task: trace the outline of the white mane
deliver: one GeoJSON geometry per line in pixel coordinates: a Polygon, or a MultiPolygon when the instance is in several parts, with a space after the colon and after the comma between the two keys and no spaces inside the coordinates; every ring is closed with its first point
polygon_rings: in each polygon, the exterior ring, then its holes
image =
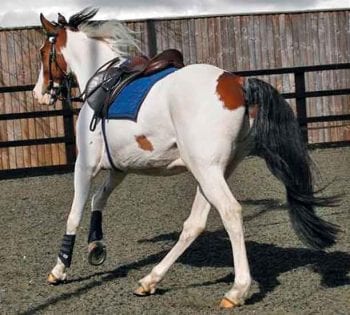
{"type": "Polygon", "coordinates": [[[110,44],[111,49],[117,54],[123,56],[130,55],[130,52],[135,50],[141,52],[140,43],[135,37],[135,32],[134,32],[125,26],[118,20],[112,20],[108,21],[92,22],[83,23],[79,25],[78,29],[86,34],[88,37],[103,40],[110,44]]]}

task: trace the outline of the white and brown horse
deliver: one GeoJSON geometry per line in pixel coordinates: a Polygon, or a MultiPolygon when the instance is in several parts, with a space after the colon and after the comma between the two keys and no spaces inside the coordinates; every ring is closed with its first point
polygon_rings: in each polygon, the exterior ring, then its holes
{"type": "MultiPolygon", "coordinates": [[[[98,258],[104,255],[104,248],[101,222],[103,209],[110,194],[129,172],[142,172],[168,175],[183,171],[190,171],[199,184],[190,214],[184,224],[179,240],[159,264],[155,266],[149,274],[139,281],[140,287],[134,292],[138,295],[154,294],[158,284],[172,265],[200,234],[205,228],[210,207],[214,206],[219,213],[232,245],[235,277],[233,286],[222,299],[221,307],[228,308],[243,304],[248,294],[251,280],[242,226],[242,208],[229,189],[226,180],[240,161],[254,148],[255,153],[265,159],[269,169],[285,185],[291,221],[297,234],[304,243],[314,248],[323,249],[335,243],[337,227],[319,218],[314,211],[314,206],[328,205],[331,200],[314,196],[309,155],[301,139],[299,126],[289,105],[272,86],[258,79],[245,79],[208,64],[193,64],[182,68],[167,76],[154,85],[144,100],[136,121],[126,120],[105,120],[105,135],[108,140],[109,159],[100,119],[94,131],[88,129],[94,113],[86,103],[82,106],[77,123],[77,139],[78,155],[75,166],[74,181],[74,198],[68,220],[62,246],[55,266],[49,276],[49,283],[56,284],[65,280],[67,269],[70,265],[75,237],[89,192],[91,181],[102,168],[110,171],[104,183],[93,197],[89,248],[98,258]]],[[[90,78],[99,67],[115,57],[119,57],[121,62],[127,58],[126,48],[138,47],[131,33],[117,21],[94,22],[88,21],[96,14],[96,10],[85,9],[71,17],[68,22],[60,15],[57,23],[50,22],[41,14],[42,25],[47,35],[47,39],[41,49],[42,64],[38,80],[34,89],[34,96],[40,103],[51,104],[57,99],[58,88],[69,74],[74,74],[82,92],[90,78]]]]}

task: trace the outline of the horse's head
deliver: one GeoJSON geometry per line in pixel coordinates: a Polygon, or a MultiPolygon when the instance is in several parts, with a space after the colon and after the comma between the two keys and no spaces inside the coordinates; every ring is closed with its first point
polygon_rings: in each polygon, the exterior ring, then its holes
{"type": "Polygon", "coordinates": [[[133,32],[129,30],[118,21],[114,20],[108,21],[91,21],[89,20],[97,14],[97,9],[86,8],[70,17],[68,21],[59,13],[57,22],[49,22],[41,13],[40,18],[46,37],[45,41],[40,50],[41,58],[41,67],[38,79],[33,91],[34,97],[42,104],[53,104],[60,95],[66,85],[65,83],[71,80],[73,73],[81,89],[84,89],[85,85],[96,70],[108,61],[116,57],[126,57],[129,53],[129,48],[139,50],[138,43],[134,36],[133,32]]]}
{"type": "Polygon", "coordinates": [[[66,29],[67,22],[63,16],[59,14],[58,23],[50,22],[41,13],[40,18],[46,37],[45,41],[40,49],[41,67],[38,79],[33,91],[34,97],[42,104],[53,104],[57,99],[60,93],[63,82],[67,79],[70,74],[70,71],[62,51],[66,45],[67,38],[66,29]]]}
{"type": "Polygon", "coordinates": [[[38,79],[33,91],[33,95],[37,99],[39,103],[50,105],[54,103],[60,95],[65,82],[67,82],[71,79],[72,75],[70,67],[64,52],[67,45],[67,34],[69,31],[74,32],[78,32],[78,26],[84,22],[90,19],[97,13],[97,9],[86,9],[71,17],[68,23],[64,16],[59,13],[57,22],[51,22],[46,19],[42,13],[40,16],[40,20],[44,31],[46,35],[45,41],[40,49],[41,67],[38,79]]]}

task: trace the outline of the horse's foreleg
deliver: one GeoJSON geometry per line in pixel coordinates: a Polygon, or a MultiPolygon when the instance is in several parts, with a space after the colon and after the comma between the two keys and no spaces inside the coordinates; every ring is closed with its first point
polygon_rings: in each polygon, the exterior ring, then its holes
{"type": "Polygon", "coordinates": [[[89,191],[93,174],[93,169],[85,166],[79,162],[79,156],[75,165],[74,178],[74,196],[72,206],[67,221],[66,230],[58,256],[56,265],[51,272],[48,278],[48,282],[51,284],[57,284],[67,279],[66,268],[70,267],[71,263],[76,232],[81,220],[84,207],[89,194],[89,191]]]}
{"type": "Polygon", "coordinates": [[[178,258],[191,244],[201,233],[205,229],[208,214],[210,209],[210,205],[202,194],[201,190],[197,187],[197,192],[192,207],[190,215],[184,223],[182,232],[177,243],[175,245],[159,264],[154,267],[148,275],[139,281],[141,286],[135,290],[135,294],[141,296],[155,293],[156,286],[163,278],[166,273],[178,258]]]}
{"type": "Polygon", "coordinates": [[[106,257],[106,250],[103,241],[102,216],[102,212],[105,207],[108,198],[117,185],[120,184],[126,175],[126,173],[110,170],[106,179],[104,183],[100,187],[94,195],[92,199],[91,210],[92,208],[89,233],[88,240],[88,250],[89,254],[88,259],[89,263],[93,265],[99,265],[103,263],[106,257]]]}

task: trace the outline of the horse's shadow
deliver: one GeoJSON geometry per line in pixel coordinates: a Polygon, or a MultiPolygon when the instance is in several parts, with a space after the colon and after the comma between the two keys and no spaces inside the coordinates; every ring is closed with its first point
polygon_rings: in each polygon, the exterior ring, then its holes
{"type": "MultiPolygon", "coordinates": [[[[261,301],[268,293],[273,291],[279,284],[278,278],[281,274],[300,267],[307,266],[322,276],[321,284],[325,287],[336,287],[350,284],[350,277],[346,274],[350,273],[350,254],[338,251],[328,253],[304,248],[283,248],[272,244],[258,243],[254,241],[247,241],[246,243],[252,276],[259,286],[259,291],[251,296],[245,303],[251,304],[261,301]]],[[[178,263],[194,267],[229,267],[233,266],[231,246],[225,230],[221,229],[213,232],[204,232],[179,259],[178,263]]],[[[88,282],[69,294],[64,293],[30,309],[22,314],[33,314],[61,301],[69,299],[75,296],[80,296],[91,289],[105,284],[110,281],[127,276],[129,271],[155,265],[165,256],[168,250],[162,250],[143,259],[121,266],[109,271],[93,273],[86,277],[73,278],[66,283],[79,283],[88,282]],[[97,281],[96,277],[101,277],[97,281]]],[[[140,243],[168,243],[170,248],[177,240],[179,236],[178,231],[159,235],[153,238],[139,240],[140,243]]],[[[258,216],[265,212],[282,207],[274,201],[268,200],[262,202],[262,206],[253,216],[246,218],[246,221],[258,216]]],[[[222,278],[197,284],[188,285],[191,287],[211,285],[219,283],[232,283],[235,276],[231,273],[222,278]]],[[[159,289],[157,294],[163,294],[168,291],[159,289]]],[[[245,203],[255,203],[255,201],[248,201],[245,203]]]]}
{"type": "MultiPolygon", "coordinates": [[[[326,287],[334,287],[346,285],[350,285],[350,279],[347,273],[350,272],[350,255],[344,252],[339,251],[328,253],[301,248],[283,248],[270,244],[259,243],[252,241],[247,241],[247,248],[250,264],[253,279],[258,283],[259,291],[251,296],[246,302],[246,304],[253,304],[262,300],[268,293],[273,291],[279,284],[278,279],[279,275],[294,269],[305,266],[310,266],[314,272],[318,272],[322,276],[321,284],[326,287]],[[266,262],[269,262],[268,268],[266,262]]],[[[218,268],[232,266],[232,253],[229,241],[224,230],[204,233],[177,262],[195,267],[202,267],[209,266],[218,268]]],[[[156,264],[165,256],[168,251],[164,250],[154,254],[150,255],[136,262],[120,266],[112,270],[92,274],[87,277],[73,279],[67,282],[69,283],[90,281],[89,282],[72,292],[62,294],[56,297],[50,299],[44,303],[33,308],[21,314],[33,314],[61,301],[69,299],[75,296],[80,296],[92,289],[119,278],[126,277],[129,271],[156,264]],[[88,281],[97,276],[101,276],[100,280],[96,280],[88,281]]],[[[189,285],[189,287],[197,287],[211,285],[219,283],[232,283],[235,276],[231,273],[222,278],[202,283],[189,285]]],[[[153,239],[141,240],[143,242],[176,241],[179,235],[176,231],[172,233],[159,235],[153,239]]],[[[157,294],[165,294],[170,289],[158,289],[157,294]]]]}
{"type": "MultiPolygon", "coordinates": [[[[257,283],[259,287],[259,292],[252,295],[246,302],[246,304],[252,304],[261,301],[268,293],[273,291],[279,284],[278,278],[281,274],[300,267],[307,266],[313,271],[321,275],[321,284],[325,287],[336,287],[350,284],[350,277],[347,275],[350,271],[350,254],[338,251],[330,253],[303,248],[284,248],[276,246],[272,244],[258,243],[254,241],[247,241],[246,244],[252,277],[257,283]]],[[[178,261],[180,263],[196,267],[203,267],[210,266],[218,268],[232,266],[232,253],[230,243],[225,230],[216,230],[218,231],[204,233],[178,261]]],[[[222,278],[190,286],[198,286],[211,285],[222,282],[227,283],[233,283],[235,276],[231,273],[222,278]]],[[[178,238],[178,233],[162,234],[153,239],[145,240],[141,242],[153,242],[175,240],[178,238]]]]}

